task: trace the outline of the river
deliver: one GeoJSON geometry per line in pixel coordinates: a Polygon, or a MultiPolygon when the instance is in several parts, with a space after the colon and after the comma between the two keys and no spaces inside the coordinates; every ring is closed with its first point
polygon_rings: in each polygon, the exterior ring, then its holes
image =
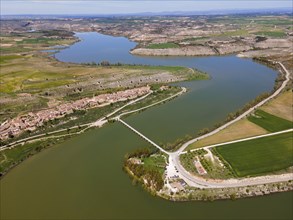
{"type": "MultiPolygon", "coordinates": [[[[124,155],[131,150],[149,145],[118,122],[107,125],[100,129],[93,130],[46,150],[27,160],[7,174],[0,182],[1,198],[1,219],[8,219],[164,219],[254,219],[258,218],[271,219],[293,219],[292,211],[293,201],[291,192],[234,201],[198,202],[170,202],[150,195],[138,186],[133,186],[131,180],[122,170],[122,164],[124,155]]],[[[69,62],[99,62],[107,60],[113,63],[118,62],[136,64],[163,65],[174,65],[194,67],[209,73],[213,79],[202,81],[181,82],[176,84],[189,88],[189,92],[163,105],[157,106],[138,114],[127,117],[126,121],[151,139],[159,143],[170,142],[186,134],[197,133],[200,129],[211,126],[224,119],[227,114],[238,109],[261,93],[271,91],[277,74],[274,70],[254,62],[250,59],[241,59],[234,56],[212,57],[139,57],[131,55],[128,51],[136,45],[124,37],[115,37],[94,33],[76,33],[82,40],[54,55],[58,60],[69,62]]]]}

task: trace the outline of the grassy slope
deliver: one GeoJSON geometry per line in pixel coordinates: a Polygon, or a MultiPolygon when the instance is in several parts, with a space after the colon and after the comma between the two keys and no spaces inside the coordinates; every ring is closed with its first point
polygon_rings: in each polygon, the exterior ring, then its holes
{"type": "MultiPolygon", "coordinates": [[[[17,115],[47,107],[47,101],[55,102],[56,99],[60,101],[65,100],[77,99],[107,92],[112,92],[118,90],[109,88],[108,89],[102,88],[96,85],[96,81],[109,82],[114,82],[128,78],[140,76],[152,76],[155,80],[157,75],[163,74],[168,75],[172,75],[180,80],[209,78],[198,72],[191,74],[190,69],[184,67],[156,66],[135,66],[129,65],[104,67],[100,66],[82,65],[63,63],[47,58],[45,54],[40,54],[38,50],[44,50],[53,45],[60,45],[66,43],[74,42],[74,40],[50,39],[45,39],[41,33],[34,33],[29,37],[24,34],[20,36],[9,35],[1,38],[1,43],[9,44],[9,51],[1,51],[0,62],[0,97],[1,101],[0,122],[5,120],[9,117],[12,118],[17,115]],[[71,88],[76,88],[78,84],[84,90],[81,92],[76,92],[71,88]],[[24,54],[22,53],[24,48],[30,51],[24,54]]],[[[120,90],[124,88],[126,84],[121,86],[120,90]]]]}
{"type": "Polygon", "coordinates": [[[280,170],[285,169],[293,165],[293,153],[292,136],[292,132],[287,133],[268,137],[266,137],[248,141],[236,143],[228,145],[216,147],[216,151],[230,164],[235,172],[239,177],[259,175],[262,174],[280,170]]]}
{"type": "Polygon", "coordinates": [[[7,93],[22,92],[33,93],[40,92],[46,89],[53,88],[59,86],[77,83],[84,81],[88,81],[94,78],[107,79],[111,80],[109,76],[119,73],[123,73],[128,76],[147,75],[152,75],[160,73],[167,73],[182,76],[185,74],[187,79],[190,70],[183,67],[167,67],[159,66],[161,67],[138,66],[116,66],[110,67],[92,66],[88,66],[65,64],[50,60],[42,57],[31,56],[15,57],[10,55],[8,56],[2,56],[0,61],[1,73],[0,72],[2,86],[0,88],[0,92],[7,93]]]}
{"type": "Polygon", "coordinates": [[[248,119],[250,121],[256,124],[270,132],[275,132],[292,128],[292,122],[289,121],[270,114],[261,110],[257,110],[254,115],[249,116],[248,119]]]}

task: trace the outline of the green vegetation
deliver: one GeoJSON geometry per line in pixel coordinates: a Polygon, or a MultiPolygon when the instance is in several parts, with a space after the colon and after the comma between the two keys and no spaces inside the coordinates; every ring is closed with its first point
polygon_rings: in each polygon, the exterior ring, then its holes
{"type": "MultiPolygon", "coordinates": [[[[112,105],[105,106],[100,108],[94,108],[86,110],[77,110],[70,114],[64,116],[66,117],[48,121],[46,122],[36,130],[31,132],[25,132],[16,137],[1,142],[0,146],[3,145],[19,140],[40,134],[44,134],[50,132],[68,128],[76,126],[79,126],[84,124],[93,122],[106,115],[125,104],[127,102],[119,102],[112,105]]],[[[58,133],[58,135],[60,134],[62,133],[58,133]]]]}
{"type": "Polygon", "coordinates": [[[17,59],[22,57],[23,56],[15,55],[8,55],[4,56],[0,56],[0,64],[2,64],[6,63],[11,60],[17,59]]]}
{"type": "Polygon", "coordinates": [[[18,146],[12,149],[8,149],[0,152],[0,176],[4,175],[7,171],[16,165],[33,155],[48,147],[53,146],[60,143],[69,138],[69,136],[61,137],[57,139],[51,139],[43,140],[18,146]]]}
{"type": "Polygon", "coordinates": [[[281,38],[286,36],[286,34],[282,31],[260,31],[258,32],[254,32],[255,35],[266,36],[270,37],[274,37],[281,38]]]}
{"type": "Polygon", "coordinates": [[[185,154],[181,154],[180,157],[180,161],[184,168],[190,172],[196,174],[198,174],[197,170],[194,164],[196,158],[197,156],[207,173],[205,177],[217,179],[225,179],[230,178],[234,176],[233,171],[228,168],[224,167],[221,166],[218,161],[216,161],[212,162],[210,158],[205,157],[204,155],[207,154],[207,151],[203,149],[198,149],[200,150],[193,151],[189,151],[185,154]]]}
{"type": "Polygon", "coordinates": [[[152,146],[150,147],[140,148],[133,151],[129,153],[128,153],[125,155],[125,159],[127,159],[135,157],[140,158],[144,158],[148,157],[153,154],[158,152],[158,149],[152,146]]]}
{"type": "Polygon", "coordinates": [[[183,136],[185,137],[178,138],[173,142],[172,143],[160,144],[162,147],[164,149],[168,151],[174,151],[178,149],[182,146],[182,144],[193,138],[192,136],[187,134],[188,135],[183,136]]]}
{"type": "Polygon", "coordinates": [[[281,134],[247,141],[221,146],[214,148],[214,151],[216,151],[222,160],[227,161],[231,166],[235,173],[238,177],[253,176],[264,174],[285,169],[293,165],[293,156],[292,131],[287,133],[281,134]]]}
{"type": "Polygon", "coordinates": [[[162,49],[175,48],[179,48],[179,45],[178,45],[174,43],[160,43],[158,44],[151,44],[146,47],[146,48],[151,49],[162,49]]]}
{"type": "MultiPolygon", "coordinates": [[[[39,127],[37,130],[30,132],[25,132],[18,136],[13,138],[6,141],[2,141],[0,145],[3,145],[25,138],[58,130],[75,126],[79,126],[84,124],[93,122],[106,115],[110,113],[116,109],[126,104],[127,100],[123,102],[118,102],[111,105],[106,106],[98,108],[93,108],[86,110],[79,110],[75,111],[71,114],[65,115],[65,117],[45,122],[43,126],[39,127]]],[[[121,111],[112,116],[113,117],[116,115],[121,114],[121,112],[124,112],[137,109],[157,102],[173,95],[181,90],[179,87],[168,87],[168,89],[161,91],[160,89],[159,91],[160,85],[154,85],[152,89],[157,90],[142,101],[136,103],[127,107],[121,111]]],[[[4,111],[6,115],[13,112],[15,108],[19,108],[24,111],[28,109],[32,110],[41,108],[42,107],[47,107],[46,102],[48,101],[40,99],[40,101],[35,103],[35,105],[18,105],[15,102],[15,106],[6,107],[4,111]]]]}
{"type": "Polygon", "coordinates": [[[130,66],[110,66],[106,67],[100,66],[91,66],[67,64],[57,62],[42,56],[9,56],[1,56],[3,62],[0,63],[1,72],[0,75],[0,89],[1,97],[6,99],[7,101],[1,104],[1,109],[0,122],[8,118],[12,118],[19,114],[40,109],[47,106],[48,100],[65,101],[70,101],[105,93],[112,93],[120,90],[124,90],[128,87],[139,86],[132,83],[126,84],[114,89],[101,87],[97,82],[111,82],[118,72],[123,74],[117,76],[117,82],[125,77],[138,76],[136,75],[144,76],[153,75],[155,84],[155,74],[162,72],[177,75],[180,79],[199,78],[205,78],[198,71],[190,75],[190,69],[183,67],[172,67],[130,66]],[[83,85],[78,86],[79,83],[83,85]]]}
{"type": "Polygon", "coordinates": [[[188,151],[187,153],[183,154],[180,155],[180,161],[184,168],[189,171],[195,173],[197,173],[197,171],[194,165],[194,161],[196,156],[202,156],[208,153],[207,152],[207,151],[203,149],[198,149],[200,150],[192,151],[188,151]]]}
{"type": "Polygon", "coordinates": [[[165,165],[165,157],[160,154],[153,154],[159,151],[153,147],[148,147],[146,148],[138,149],[133,152],[126,155],[124,163],[124,168],[126,171],[130,171],[134,178],[134,183],[138,181],[143,184],[149,189],[154,189],[158,191],[162,188],[164,184],[163,175],[165,165]],[[137,163],[133,162],[133,159],[140,161],[143,161],[143,163],[137,163]]]}
{"type": "Polygon", "coordinates": [[[267,93],[263,93],[250,102],[245,105],[244,107],[233,113],[229,113],[226,118],[226,119],[221,122],[217,123],[212,127],[208,128],[204,128],[197,132],[197,133],[189,135],[185,135],[184,137],[180,138],[179,138],[172,143],[168,143],[164,145],[162,145],[163,148],[170,151],[173,151],[177,149],[184,143],[192,139],[208,133],[219,127],[228,122],[234,119],[249,109],[254,106],[261,101],[266,98],[271,94],[267,93]]]}
{"type": "MultiPolygon", "coordinates": [[[[35,111],[41,109],[46,108],[48,107],[47,102],[49,101],[45,98],[41,97],[37,97],[34,99],[26,102],[24,101],[17,101],[9,103],[1,103],[0,114],[0,121],[4,121],[8,118],[12,118],[18,115],[20,111],[22,113],[27,113],[31,111],[35,111]]],[[[15,97],[11,95],[6,97],[13,99],[15,97]]]]}
{"type": "MultiPolygon", "coordinates": [[[[176,74],[184,73],[189,70],[188,69],[188,68],[180,66],[159,66],[141,65],[121,65],[119,66],[123,66],[123,68],[135,69],[140,70],[152,70],[150,71],[158,70],[169,71],[176,74]]],[[[115,63],[114,66],[116,66],[115,63]]]]}
{"type": "MultiPolygon", "coordinates": [[[[51,121],[45,122],[43,126],[39,127],[36,131],[29,132],[25,132],[18,136],[3,142],[2,140],[1,145],[3,145],[39,134],[48,134],[44,137],[50,137],[49,132],[68,128],[65,131],[54,134],[55,135],[71,134],[71,136],[85,128],[80,126],[83,124],[93,122],[125,104],[127,102],[119,102],[104,107],[85,110],[75,111],[74,113],[67,115],[63,118],[57,119],[51,121]],[[69,128],[75,126],[77,127],[70,129],[69,128]]],[[[30,156],[38,152],[42,149],[56,144],[58,141],[66,138],[70,138],[70,136],[60,138],[51,138],[47,140],[39,141],[29,144],[25,144],[22,146],[17,146],[16,148],[3,151],[3,154],[0,154],[0,161],[1,167],[0,172],[4,173],[12,167],[30,156]]],[[[145,149],[139,149],[127,155],[128,158],[138,156],[142,158],[144,163],[143,169],[147,172],[149,172],[153,175],[163,174],[165,167],[165,158],[161,155],[150,156],[158,151],[156,148],[147,148],[145,149]]],[[[181,89],[177,87],[171,87],[166,90],[155,92],[147,98],[146,102],[140,102],[132,106],[129,110],[145,106],[163,99],[179,91],[181,89]]],[[[158,85],[153,85],[155,90],[161,87],[158,85]]]]}
{"type": "Polygon", "coordinates": [[[75,40],[72,32],[64,31],[60,30],[49,30],[43,31],[14,33],[8,34],[10,35],[1,36],[1,43],[7,44],[5,46],[1,46],[0,50],[2,55],[0,56],[14,53],[27,52],[32,52],[38,50],[42,50],[49,49],[50,46],[59,45],[68,45],[74,42],[75,40]]]}
{"type": "Polygon", "coordinates": [[[254,115],[250,115],[248,118],[248,120],[254,123],[270,132],[275,132],[292,128],[292,122],[289,121],[285,119],[277,117],[266,112],[261,110],[256,110],[258,111],[255,111],[254,115]]]}
{"type": "Polygon", "coordinates": [[[205,80],[210,79],[210,77],[207,73],[201,72],[196,70],[195,72],[189,75],[187,79],[188,81],[197,80],[205,80]]]}
{"type": "MultiPolygon", "coordinates": [[[[161,85],[153,85],[152,88],[154,92],[150,95],[142,100],[126,107],[121,111],[113,115],[112,117],[114,117],[124,112],[127,112],[133,110],[139,109],[152,104],[156,103],[173,95],[181,91],[181,88],[179,87],[168,87],[168,89],[164,90],[159,90],[159,89],[161,85]]],[[[144,111],[145,110],[141,110],[140,112],[144,111]]],[[[171,99],[167,100],[170,101],[171,99]]],[[[126,117],[128,116],[127,114],[126,117]]]]}
{"type": "Polygon", "coordinates": [[[166,162],[165,157],[159,154],[154,154],[149,157],[144,158],[143,161],[143,166],[147,169],[151,170],[152,169],[157,169],[163,176],[164,170],[165,172],[166,162]]]}
{"type": "Polygon", "coordinates": [[[130,88],[144,85],[143,79],[138,82],[124,82],[125,78],[130,78],[134,76],[139,76],[152,77],[154,84],[158,83],[162,83],[160,78],[155,77],[161,73],[168,74],[175,76],[177,80],[201,80],[209,77],[196,69],[193,74],[189,68],[177,66],[157,66],[139,65],[111,64],[105,60],[101,65],[94,63],[85,65],[59,62],[51,58],[45,53],[39,52],[50,48],[50,46],[59,45],[70,44],[76,41],[71,32],[58,30],[43,31],[15,33],[5,35],[1,35],[1,44],[6,45],[1,48],[8,51],[1,51],[0,64],[1,71],[0,76],[0,96],[6,101],[1,103],[0,122],[2,122],[9,118],[32,111],[36,111],[47,107],[52,103],[54,104],[61,101],[70,101],[105,93],[109,93],[130,88]],[[122,83],[116,88],[107,88],[114,81],[122,83]]]}
{"type": "Polygon", "coordinates": [[[292,25],[293,23],[292,19],[288,18],[289,19],[281,19],[276,18],[274,19],[258,19],[254,20],[255,23],[265,25],[292,25]]]}
{"type": "Polygon", "coordinates": [[[25,39],[16,43],[19,45],[26,44],[38,44],[47,46],[51,46],[56,45],[56,41],[59,41],[59,39],[55,39],[42,37],[41,38],[25,39]]]}
{"type": "Polygon", "coordinates": [[[242,30],[231,31],[227,31],[220,34],[215,35],[213,36],[220,37],[224,37],[239,36],[243,36],[248,35],[248,31],[246,30],[240,29],[242,30]]]}

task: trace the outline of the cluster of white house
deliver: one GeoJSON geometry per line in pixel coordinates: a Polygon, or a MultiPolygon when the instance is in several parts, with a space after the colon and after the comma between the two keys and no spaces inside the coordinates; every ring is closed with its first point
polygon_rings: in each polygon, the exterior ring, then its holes
{"type": "Polygon", "coordinates": [[[72,102],[65,103],[60,105],[53,108],[43,110],[36,112],[31,112],[27,114],[19,116],[13,119],[7,120],[0,125],[0,140],[4,140],[10,137],[13,137],[18,135],[24,131],[33,131],[38,127],[43,125],[47,121],[56,119],[61,118],[68,114],[72,113],[76,110],[85,110],[91,108],[100,107],[111,104],[116,102],[125,101],[147,94],[151,90],[149,86],[145,86],[143,87],[135,88],[117,92],[113,93],[102,94],[91,98],[85,98],[72,102]]]}

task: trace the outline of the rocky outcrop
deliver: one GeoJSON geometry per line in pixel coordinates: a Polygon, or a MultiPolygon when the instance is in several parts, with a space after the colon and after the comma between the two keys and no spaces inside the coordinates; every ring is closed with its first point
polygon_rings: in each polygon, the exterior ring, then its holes
{"type": "Polygon", "coordinates": [[[215,55],[217,54],[215,50],[214,51],[211,47],[205,46],[188,46],[186,47],[176,48],[158,49],[138,48],[135,49],[130,52],[132,54],[137,55],[156,56],[198,56],[211,55],[215,55]]]}
{"type": "Polygon", "coordinates": [[[194,46],[186,46],[179,48],[158,49],[138,48],[135,49],[130,52],[135,55],[154,56],[201,56],[218,55],[222,55],[236,53],[237,53],[254,49],[253,48],[252,46],[244,44],[232,43],[228,43],[230,44],[224,43],[226,44],[220,44],[208,46],[200,46],[202,45],[194,46]]]}
{"type": "Polygon", "coordinates": [[[267,40],[259,42],[254,45],[254,47],[258,49],[275,48],[288,48],[292,47],[293,41],[289,39],[267,39],[267,40]]]}
{"type": "Polygon", "coordinates": [[[234,43],[227,45],[228,44],[218,45],[215,47],[219,53],[220,55],[236,53],[246,51],[253,49],[253,47],[248,45],[234,43]]]}

